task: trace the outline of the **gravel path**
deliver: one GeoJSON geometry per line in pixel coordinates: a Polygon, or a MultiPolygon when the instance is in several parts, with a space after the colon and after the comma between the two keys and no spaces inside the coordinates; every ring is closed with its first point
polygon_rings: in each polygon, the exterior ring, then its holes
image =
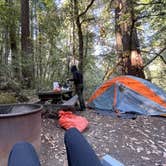
{"type": "MultiPolygon", "coordinates": [[[[99,115],[92,111],[87,111],[83,112],[78,112],[76,113],[87,118],[89,122],[89,127],[83,133],[83,134],[87,140],[92,146],[96,153],[100,158],[106,154],[109,154],[123,163],[127,166],[166,166],[166,118],[156,117],[147,117],[139,116],[136,120],[115,118],[108,116],[99,115]]],[[[60,128],[56,119],[47,119],[42,119],[42,137],[41,160],[42,166],[63,166],[66,157],[66,153],[63,140],[64,134],[64,129],[60,128]]]]}

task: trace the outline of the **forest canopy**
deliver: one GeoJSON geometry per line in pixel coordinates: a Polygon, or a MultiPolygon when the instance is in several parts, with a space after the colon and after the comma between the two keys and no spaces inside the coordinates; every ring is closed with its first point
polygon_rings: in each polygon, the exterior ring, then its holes
{"type": "Polygon", "coordinates": [[[27,89],[46,89],[52,87],[52,82],[56,80],[62,83],[70,76],[70,66],[74,64],[78,65],[80,71],[83,73],[85,82],[85,91],[88,95],[99,85],[105,80],[118,75],[133,75],[147,79],[158,85],[166,90],[166,0],[113,0],[109,1],[105,0],[19,0],[0,0],[0,87],[7,83],[16,84],[21,87],[27,89]]]}

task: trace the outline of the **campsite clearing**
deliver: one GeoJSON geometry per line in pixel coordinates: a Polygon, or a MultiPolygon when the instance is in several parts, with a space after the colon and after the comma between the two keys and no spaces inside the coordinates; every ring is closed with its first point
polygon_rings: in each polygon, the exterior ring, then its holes
{"type": "MultiPolygon", "coordinates": [[[[166,118],[158,117],[148,117],[140,116],[135,120],[127,119],[113,118],[110,116],[97,115],[95,111],[85,111],[83,112],[75,112],[78,114],[87,118],[89,122],[89,128],[84,131],[83,134],[91,145],[99,157],[100,158],[106,154],[110,154],[110,155],[123,163],[127,166],[166,166],[166,142],[165,144],[166,136],[166,118]]],[[[66,153],[63,141],[64,129],[60,128],[57,120],[53,119],[43,119],[42,124],[42,141],[41,158],[42,166],[63,166],[64,161],[66,157],[66,153]]]]}

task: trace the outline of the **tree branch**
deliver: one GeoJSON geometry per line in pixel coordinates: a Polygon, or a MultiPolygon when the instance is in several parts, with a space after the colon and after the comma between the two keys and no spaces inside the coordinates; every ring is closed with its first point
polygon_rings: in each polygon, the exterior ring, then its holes
{"type": "Polygon", "coordinates": [[[162,4],[162,2],[158,1],[160,2],[156,2],[146,3],[140,3],[134,2],[135,5],[149,5],[162,4]]]}
{"type": "Polygon", "coordinates": [[[165,16],[166,14],[165,12],[162,12],[157,14],[151,15],[147,15],[139,16],[135,19],[137,20],[147,17],[154,17],[161,16],[165,16]]]}
{"type": "Polygon", "coordinates": [[[85,13],[86,15],[86,13],[92,5],[93,4],[95,0],[91,0],[90,4],[89,4],[85,10],[86,11],[84,11],[77,16],[80,17],[84,15],[85,13]]]}
{"type": "Polygon", "coordinates": [[[113,68],[109,69],[109,65],[107,68],[107,70],[105,74],[104,73],[103,81],[105,81],[109,79],[109,78],[120,64],[122,61],[122,59],[118,61],[113,68]]]}
{"type": "Polygon", "coordinates": [[[93,18],[88,18],[81,21],[81,24],[88,21],[95,21],[95,20],[94,16],[93,18]]]}
{"type": "Polygon", "coordinates": [[[166,65],[166,60],[163,58],[164,57],[160,55],[160,57],[163,61],[166,65]]]}
{"type": "Polygon", "coordinates": [[[159,56],[160,56],[160,58],[164,61],[162,62],[166,63],[165,59],[161,56],[161,53],[165,51],[166,49],[166,47],[165,47],[158,52],[160,53],[154,53],[157,55],[155,56],[148,62],[143,66],[143,69],[151,63],[159,56]]]}

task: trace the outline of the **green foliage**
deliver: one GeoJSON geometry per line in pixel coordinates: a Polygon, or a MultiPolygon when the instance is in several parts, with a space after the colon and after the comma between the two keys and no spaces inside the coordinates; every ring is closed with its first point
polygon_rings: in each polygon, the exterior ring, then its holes
{"type": "Polygon", "coordinates": [[[157,85],[162,88],[162,89],[166,91],[166,66],[165,64],[159,56],[157,59],[150,64],[146,70],[147,77],[150,81],[151,79],[151,82],[157,85]]]}
{"type": "MultiPolygon", "coordinates": [[[[151,35],[148,38],[148,46],[153,47],[160,47],[165,46],[166,36],[165,38],[166,30],[166,13],[165,9],[166,7],[166,1],[164,0],[155,1],[151,0],[143,1],[145,0],[141,0],[136,2],[139,4],[143,4],[141,5],[136,5],[136,9],[138,18],[140,23],[140,25],[145,26],[144,29],[148,26],[149,35],[151,35]]],[[[147,35],[145,31],[144,32],[144,38],[146,37],[145,35],[147,35]]],[[[143,44],[145,44],[144,42],[143,44]]]]}
{"type": "MultiPolygon", "coordinates": [[[[31,16],[30,20],[32,48],[32,54],[33,59],[26,59],[21,61],[21,57],[20,14],[20,1],[16,0],[12,3],[8,3],[4,0],[0,0],[0,79],[4,81],[15,79],[13,72],[14,65],[19,68],[18,74],[21,79],[21,68],[30,63],[34,73],[33,81],[36,89],[52,89],[52,82],[55,81],[63,82],[71,75],[67,68],[73,63],[74,59],[78,64],[78,51],[79,45],[77,33],[77,28],[74,23],[73,6],[72,1],[66,0],[58,4],[59,1],[49,0],[30,1],[31,5],[30,6],[31,16]],[[11,30],[15,31],[15,40],[17,48],[17,62],[13,65],[13,60],[14,58],[11,53],[11,30]],[[73,55],[73,48],[75,48],[75,55],[73,55]]],[[[91,94],[101,83],[107,67],[113,68],[117,61],[115,43],[115,20],[114,9],[117,3],[110,3],[110,1],[104,0],[100,1],[95,1],[86,14],[81,17],[81,22],[84,44],[84,63],[85,95],[87,99],[91,94]],[[102,49],[96,53],[98,48],[102,49]]],[[[162,49],[166,44],[166,19],[165,10],[166,4],[165,0],[159,0],[155,1],[151,0],[133,0],[134,5],[135,23],[134,25],[137,29],[141,47],[146,53],[142,53],[145,62],[147,62],[152,58],[151,53],[155,53],[162,49]]],[[[160,75],[157,70],[150,73],[151,79],[156,78],[155,82],[159,81],[161,86],[164,87],[165,73],[165,69],[161,68],[160,75]],[[156,75],[151,74],[153,73],[157,73],[156,75]]],[[[78,0],[79,14],[82,13],[90,2],[89,0],[78,0]]],[[[119,24],[122,22],[129,22],[129,15],[127,12],[120,19],[119,24]]],[[[157,67],[161,65],[161,63],[156,63],[157,67]]]]}
{"type": "Polygon", "coordinates": [[[98,67],[93,63],[89,63],[89,65],[85,66],[89,69],[85,72],[84,78],[85,78],[84,82],[85,82],[84,92],[84,96],[87,101],[92,94],[97,88],[98,87],[100,86],[103,80],[102,81],[103,75],[104,72],[98,67]]]}
{"type": "MultiPolygon", "coordinates": [[[[136,23],[138,27],[139,37],[141,45],[142,50],[146,52],[146,53],[142,52],[145,64],[157,53],[165,47],[166,43],[166,14],[165,7],[166,9],[166,1],[164,0],[159,0],[155,1],[151,0],[138,0],[140,1],[135,1],[136,18],[138,19],[136,23]]],[[[165,65],[160,58],[150,64],[145,70],[148,79],[152,80],[152,82],[165,89],[165,78],[164,74],[165,69],[165,65]]],[[[162,53],[163,56],[165,56],[165,53],[162,53]]]]}
{"type": "Polygon", "coordinates": [[[9,93],[0,93],[0,104],[7,104],[16,103],[16,98],[13,94],[9,93]]]}

